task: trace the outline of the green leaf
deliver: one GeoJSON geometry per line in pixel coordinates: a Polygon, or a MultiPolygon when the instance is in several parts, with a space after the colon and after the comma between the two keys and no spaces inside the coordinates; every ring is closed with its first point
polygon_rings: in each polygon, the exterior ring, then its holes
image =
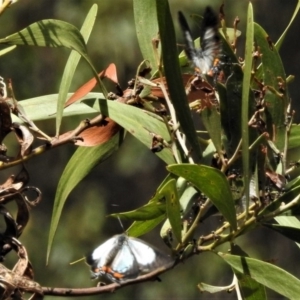
{"type": "Polygon", "coordinates": [[[78,29],[74,26],[68,23],[58,20],[49,19],[36,22],[30,25],[24,29],[5,38],[0,40],[0,44],[5,44],[14,45],[48,47],[65,47],[70,49],[75,50],[84,58],[91,68],[102,92],[105,96],[107,94],[106,90],[102,82],[98,76],[97,72],[92,63],[87,53],[86,45],[84,39],[78,29]]]}
{"type": "Polygon", "coordinates": [[[256,259],[238,256],[220,253],[218,254],[232,267],[239,272],[249,276],[253,279],[278,293],[290,299],[298,299],[300,294],[300,280],[284,270],[272,264],[261,261],[256,259]]]}
{"type": "Polygon", "coordinates": [[[159,192],[159,194],[164,196],[166,200],[166,207],[168,219],[171,225],[174,234],[179,243],[181,243],[181,236],[182,226],[180,210],[181,210],[179,202],[175,179],[171,179],[171,180],[167,182],[159,192]]]}
{"type": "Polygon", "coordinates": [[[178,165],[171,165],[167,167],[168,171],[184,178],[191,182],[197,188],[207,196],[217,208],[224,217],[230,224],[235,231],[237,227],[235,208],[234,203],[229,185],[227,180],[224,174],[220,171],[214,168],[202,165],[180,164],[178,165]]]}
{"type": "Polygon", "coordinates": [[[221,119],[219,110],[220,109],[215,106],[209,106],[211,107],[206,107],[200,112],[201,119],[205,127],[208,132],[210,137],[212,140],[215,147],[219,154],[222,150],[221,135],[221,119]]]}
{"type": "MultiPolygon", "coordinates": [[[[168,129],[162,118],[150,112],[128,105],[115,101],[96,100],[98,101],[92,101],[93,108],[108,116],[117,123],[124,128],[149,148],[151,147],[152,143],[152,137],[151,133],[159,135],[168,143],[171,139],[168,129]]],[[[168,164],[174,163],[175,161],[171,149],[168,147],[163,148],[165,149],[155,154],[168,164]]]]}
{"type": "Polygon", "coordinates": [[[151,74],[155,74],[157,67],[157,62],[156,57],[154,51],[152,40],[158,37],[158,33],[157,14],[155,2],[152,0],[133,0],[133,7],[135,24],[136,32],[140,49],[142,53],[144,59],[149,61],[152,68],[151,74]]]}
{"type": "Polygon", "coordinates": [[[274,218],[282,227],[283,224],[283,226],[292,228],[292,230],[288,230],[289,232],[286,231],[286,229],[285,227],[283,232],[278,231],[287,237],[297,242],[299,242],[295,244],[300,248],[300,240],[299,236],[300,230],[300,222],[297,217],[291,216],[278,216],[274,218]]]}
{"type": "Polygon", "coordinates": [[[3,39],[0,39],[0,44],[19,45],[35,46],[50,47],[66,47],[78,51],[81,55],[86,56],[87,51],[86,46],[84,40],[82,36],[76,27],[68,23],[59,20],[47,19],[32,24],[27,27],[26,28],[3,39]]]}
{"type": "Polygon", "coordinates": [[[286,113],[289,102],[288,90],[285,73],[281,59],[275,47],[269,44],[268,39],[268,35],[261,26],[255,23],[254,25],[255,39],[259,47],[262,54],[261,61],[262,59],[262,66],[263,78],[259,78],[267,87],[264,100],[266,104],[266,121],[267,131],[270,136],[270,140],[272,140],[280,152],[284,152],[285,143],[287,138],[287,131],[285,123],[286,117],[286,113]],[[285,91],[278,89],[279,78],[281,78],[285,91]]]}
{"type": "MultiPolygon", "coordinates": [[[[52,95],[47,95],[28,99],[20,101],[20,105],[21,104],[28,118],[33,121],[42,120],[53,119],[57,116],[55,115],[57,104],[58,94],[50,94],[52,95]]],[[[66,108],[63,113],[64,116],[71,116],[80,115],[85,116],[93,114],[97,114],[100,112],[94,109],[83,103],[77,102],[72,105],[66,108]]],[[[99,98],[105,99],[104,98],[103,94],[99,93],[90,93],[82,99],[99,98]]],[[[21,122],[19,121],[21,120],[14,115],[12,117],[13,121],[21,122]]],[[[69,97],[73,94],[69,92],[68,97],[69,97]]]]}
{"type": "Polygon", "coordinates": [[[248,123],[249,117],[249,99],[250,85],[252,69],[252,51],[254,38],[253,19],[253,10],[252,5],[250,2],[248,6],[247,19],[246,41],[245,48],[245,64],[243,80],[242,91],[242,121],[241,125],[242,129],[242,153],[243,173],[245,186],[246,206],[246,211],[248,214],[248,210],[250,198],[250,168],[249,137],[249,127],[248,123]]]}
{"type": "Polygon", "coordinates": [[[296,162],[300,160],[300,126],[297,124],[292,124],[288,137],[288,157],[289,161],[296,162]]]}
{"type": "Polygon", "coordinates": [[[92,147],[81,147],[77,149],[77,150],[69,161],[59,181],[55,197],[53,210],[50,227],[49,235],[48,239],[47,256],[47,262],[48,262],[51,249],[58,224],[62,211],[64,205],[66,201],[69,194],[82,179],[97,165],[108,158],[113,152],[117,150],[122,139],[122,133],[117,133],[119,134],[114,135],[112,139],[105,143],[98,146],[92,147]]]}
{"type": "MultiPolygon", "coordinates": [[[[143,221],[155,219],[163,215],[165,216],[166,208],[166,206],[165,201],[159,201],[157,198],[156,201],[153,201],[143,206],[132,211],[125,212],[119,213],[115,213],[108,216],[114,217],[118,217],[131,220],[139,221],[143,221]]],[[[162,197],[160,196],[160,198],[164,198],[162,197]]]]}
{"type": "MultiPolygon", "coordinates": [[[[244,300],[267,300],[267,297],[265,287],[256,281],[246,274],[238,272],[237,270],[233,269],[233,271],[238,279],[239,286],[244,300]]],[[[241,249],[238,245],[234,244],[231,248],[231,254],[236,255],[238,255],[244,257],[248,257],[248,254],[241,249]]]]}
{"type": "Polygon", "coordinates": [[[216,293],[224,291],[227,291],[228,293],[228,290],[233,288],[233,286],[232,285],[224,286],[216,286],[210,285],[202,282],[197,286],[201,292],[216,293]]]}
{"type": "Polygon", "coordinates": [[[169,6],[167,0],[156,0],[157,14],[160,38],[162,46],[162,53],[163,65],[167,83],[169,93],[173,104],[181,127],[193,149],[193,153],[200,159],[202,155],[202,151],[199,145],[195,129],[183,84],[177,53],[177,43],[174,30],[173,21],[171,17],[169,6]]]}
{"type": "Polygon", "coordinates": [[[0,52],[0,56],[5,55],[7,53],[8,53],[16,48],[16,46],[11,46],[9,47],[8,47],[4,49],[3,48],[0,52]]]}
{"type": "MultiPolygon", "coordinates": [[[[66,100],[67,96],[73,77],[79,61],[81,57],[79,53],[75,51],[71,51],[71,53],[66,64],[61,81],[59,90],[59,94],[57,104],[56,128],[56,136],[60,135],[59,134],[63,112],[64,104],[66,100]]],[[[80,31],[84,40],[86,44],[93,28],[97,13],[98,7],[95,3],[90,10],[86,18],[80,31]]]]}
{"type": "Polygon", "coordinates": [[[149,232],[162,222],[166,217],[166,215],[165,214],[151,220],[141,221],[135,221],[126,231],[129,236],[138,237],[149,232]]]}
{"type": "Polygon", "coordinates": [[[292,17],[288,25],[278,40],[275,45],[277,50],[279,51],[280,48],[287,33],[294,20],[297,15],[300,8],[300,0],[298,0],[298,2],[292,17]]]}

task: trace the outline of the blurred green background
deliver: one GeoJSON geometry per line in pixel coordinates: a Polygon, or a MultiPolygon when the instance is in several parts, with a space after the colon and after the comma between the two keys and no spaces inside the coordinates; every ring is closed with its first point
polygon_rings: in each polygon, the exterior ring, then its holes
{"type": "MultiPolygon", "coordinates": [[[[52,250],[49,265],[45,265],[48,234],[55,192],[60,175],[75,149],[71,144],[49,152],[26,163],[31,179],[30,184],[39,187],[43,193],[43,199],[39,206],[31,210],[31,219],[20,240],[26,247],[35,271],[35,278],[42,286],[63,287],[82,287],[95,286],[96,282],[90,279],[89,268],[83,262],[70,266],[69,263],[83,256],[111,236],[123,231],[116,219],[105,217],[111,213],[133,209],[147,202],[166,174],[165,166],[156,156],[139,142],[128,135],[120,150],[90,173],[70,195],[64,209],[52,250]]],[[[58,19],[69,22],[80,28],[87,13],[94,3],[98,4],[98,17],[88,44],[89,54],[99,72],[110,63],[116,63],[119,81],[125,89],[128,80],[135,76],[137,66],[142,60],[135,33],[132,0],[20,0],[0,17],[0,36],[4,37],[21,29],[36,21],[43,19],[58,19]]],[[[205,253],[194,257],[167,273],[161,276],[162,282],[150,282],[121,289],[112,294],[89,297],[83,297],[79,299],[145,299],[236,299],[235,292],[214,295],[200,294],[196,286],[201,281],[216,285],[228,285],[231,281],[232,272],[214,253],[205,253]]],[[[20,47],[0,59],[0,75],[5,78],[12,78],[16,97],[20,100],[58,92],[61,77],[69,52],[65,49],[57,49],[30,47],[20,47]]],[[[299,250],[295,244],[268,230],[260,229],[236,240],[250,256],[273,262],[300,278],[300,271],[297,262],[299,250]]],[[[272,0],[253,0],[253,4],[256,22],[266,30],[274,42],[278,39],[288,23],[298,1],[272,0]]],[[[297,40],[300,33],[300,19],[298,15],[280,50],[287,75],[291,74],[296,75],[295,81],[290,87],[290,93],[296,114],[296,120],[299,121],[298,89],[300,69],[300,44],[297,40]]],[[[187,17],[190,13],[202,14],[204,7],[209,4],[217,11],[222,2],[218,0],[169,0],[179,41],[183,41],[178,27],[176,15],[178,10],[182,10],[187,17]]],[[[224,0],[227,25],[230,26],[237,15],[241,20],[239,28],[243,33],[238,45],[238,54],[243,57],[243,46],[246,14],[248,1],[224,0]]],[[[84,62],[80,62],[71,89],[73,91],[92,77],[91,71],[84,62]]],[[[159,238],[159,228],[143,238],[167,252],[168,249],[159,238]]],[[[51,136],[55,133],[54,121],[37,124],[51,136]]],[[[1,179],[3,183],[9,174],[18,173],[19,167],[1,172],[1,179]]],[[[66,129],[76,125],[79,119],[66,120],[63,128],[66,129]]],[[[202,226],[207,230],[211,230],[218,220],[213,220],[202,226]]],[[[197,35],[197,26],[189,19],[195,38],[197,35]]],[[[273,300],[284,298],[269,292],[273,300]]],[[[13,137],[8,137],[8,146],[12,143],[13,137]]],[[[125,228],[130,224],[124,223],[125,228]]]]}

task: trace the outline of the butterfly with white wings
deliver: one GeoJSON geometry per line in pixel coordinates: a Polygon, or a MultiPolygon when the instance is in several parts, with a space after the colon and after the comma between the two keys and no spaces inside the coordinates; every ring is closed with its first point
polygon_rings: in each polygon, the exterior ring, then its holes
{"type": "Polygon", "coordinates": [[[170,267],[175,263],[171,258],[160,251],[141,240],[136,238],[130,237],[124,234],[120,234],[109,239],[98,247],[89,255],[86,258],[87,263],[91,265],[92,275],[93,278],[97,278],[103,276],[110,281],[118,283],[130,279],[136,278],[141,275],[149,273],[163,267],[170,267]]]}
{"type": "Polygon", "coordinates": [[[214,64],[215,59],[217,58],[221,50],[221,46],[220,37],[218,31],[218,18],[212,9],[208,6],[205,10],[201,28],[201,49],[196,49],[192,38],[190,29],[188,24],[182,12],[178,11],[178,17],[179,21],[184,37],[186,46],[185,51],[187,57],[193,64],[197,71],[201,74],[206,74],[210,71],[214,64]]]}

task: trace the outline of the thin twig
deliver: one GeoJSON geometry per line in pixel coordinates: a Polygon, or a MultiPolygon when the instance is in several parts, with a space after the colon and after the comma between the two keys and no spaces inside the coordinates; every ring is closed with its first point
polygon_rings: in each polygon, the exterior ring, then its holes
{"type": "Polygon", "coordinates": [[[136,284],[143,282],[157,280],[159,275],[174,267],[175,263],[174,261],[168,265],[160,268],[152,272],[138,277],[138,278],[127,280],[123,282],[119,283],[113,283],[108,285],[96,287],[86,288],[76,289],[78,288],[60,288],[42,287],[44,295],[60,296],[64,297],[68,297],[73,296],[73,297],[82,296],[94,295],[106,293],[110,293],[125,286],[136,284]]]}
{"type": "Polygon", "coordinates": [[[62,145],[69,143],[75,143],[79,139],[78,135],[85,130],[96,125],[100,124],[106,117],[100,114],[91,120],[85,120],[80,123],[77,128],[76,128],[69,134],[64,137],[60,138],[53,138],[51,142],[47,142],[44,144],[35,148],[27,155],[13,159],[8,162],[0,161],[0,170],[8,168],[22,163],[34,157],[42,154],[45,152],[62,145]]]}

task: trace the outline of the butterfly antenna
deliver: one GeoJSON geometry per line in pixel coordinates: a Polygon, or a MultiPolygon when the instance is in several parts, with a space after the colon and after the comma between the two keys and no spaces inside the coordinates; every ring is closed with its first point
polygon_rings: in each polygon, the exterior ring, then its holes
{"type": "Polygon", "coordinates": [[[83,257],[75,261],[69,263],[69,265],[73,265],[81,261],[85,260],[85,257],[83,257]]]}
{"type": "Polygon", "coordinates": [[[124,233],[125,231],[125,229],[121,220],[119,216],[118,215],[118,220],[123,231],[124,233]]]}

